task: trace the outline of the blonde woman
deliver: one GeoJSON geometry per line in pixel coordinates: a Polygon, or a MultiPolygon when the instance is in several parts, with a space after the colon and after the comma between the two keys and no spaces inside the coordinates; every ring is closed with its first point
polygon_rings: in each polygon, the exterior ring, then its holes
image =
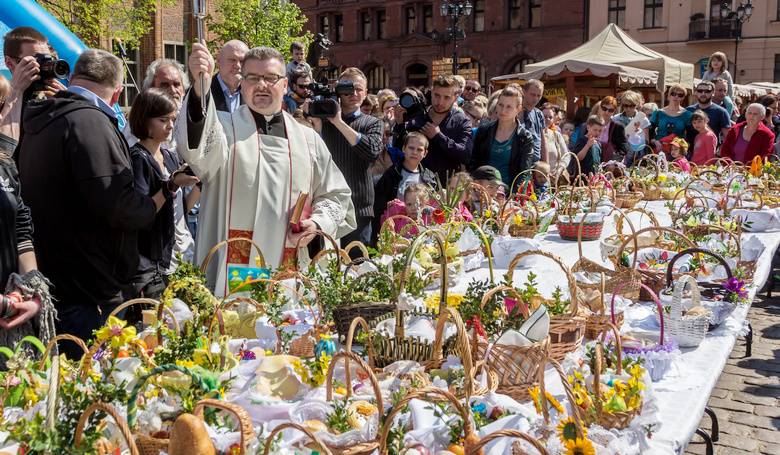
{"type": "Polygon", "coordinates": [[[612,120],[625,126],[625,135],[632,153],[626,156],[625,164],[630,166],[636,157],[641,156],[643,150],[645,145],[648,141],[648,130],[650,126],[650,121],[646,115],[640,109],[644,103],[642,95],[636,91],[627,90],[618,96],[619,107],[620,113],[613,116],[612,120]]]}
{"type": "Polygon", "coordinates": [[[556,125],[557,113],[554,105],[550,103],[545,103],[542,108],[542,112],[545,123],[544,135],[547,148],[549,169],[555,174],[566,168],[571,156],[566,156],[563,162],[561,158],[568,150],[567,142],[561,132],[556,125]]]}
{"type": "Polygon", "coordinates": [[[732,75],[728,72],[728,61],[725,53],[719,51],[714,53],[713,53],[709,59],[707,67],[707,71],[703,74],[702,79],[707,81],[711,81],[717,78],[722,78],[728,83],[727,95],[732,98],[734,96],[732,75]]]}

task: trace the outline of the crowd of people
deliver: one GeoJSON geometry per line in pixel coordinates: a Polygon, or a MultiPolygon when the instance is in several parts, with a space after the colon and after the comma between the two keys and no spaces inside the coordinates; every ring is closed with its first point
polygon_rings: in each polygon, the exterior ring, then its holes
{"type": "MultiPolygon", "coordinates": [[[[323,96],[305,59],[305,45],[293,42],[289,64],[278,50],[229,40],[214,57],[205,45],[193,44],[187,70],[175,60],[163,59],[152,62],[125,121],[113,107],[123,90],[123,62],[106,51],[91,49],[83,53],[74,66],[67,88],[55,79],[41,80],[36,54],[51,54],[46,37],[30,27],[19,27],[5,35],[4,54],[13,79],[0,79],[0,282],[9,284],[0,298],[0,345],[26,332],[48,337],[58,330],[88,339],[116,305],[136,296],[158,297],[180,261],[201,262],[216,243],[231,240],[206,272],[218,296],[227,292],[229,273],[236,267],[254,267],[260,254],[269,268],[297,258],[300,249],[318,249],[314,234],[322,232],[347,244],[354,240],[375,246],[383,221],[398,214],[425,223],[432,193],[442,186],[476,182],[495,200],[501,201],[523,184],[543,193],[551,183],[597,172],[602,164],[613,160],[632,167],[646,154],[663,153],[684,172],[720,156],[743,162],[775,152],[778,106],[773,94],[745,107],[735,98],[725,55],[714,53],[703,80],[694,87],[695,104],[684,106],[689,91],[679,84],[668,87],[663,108],[645,102],[639,92],[628,90],[579,109],[573,119],[543,98],[545,84],[535,79],[486,94],[479,82],[449,75],[435,78],[429,90],[409,87],[398,93],[388,88],[368,94],[368,79],[358,68],[347,68],[339,75],[333,96],[323,96]]],[[[460,204],[459,217],[471,217],[465,198],[460,204]]]]}

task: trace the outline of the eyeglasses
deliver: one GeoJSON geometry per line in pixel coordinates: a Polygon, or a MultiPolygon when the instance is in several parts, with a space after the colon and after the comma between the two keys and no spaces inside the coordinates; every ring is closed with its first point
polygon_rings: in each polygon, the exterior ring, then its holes
{"type": "Polygon", "coordinates": [[[709,93],[713,92],[713,90],[703,89],[697,89],[696,92],[699,93],[709,93]]]}
{"type": "Polygon", "coordinates": [[[627,109],[631,109],[636,107],[636,105],[632,104],[622,104],[623,107],[627,109]]]}
{"type": "Polygon", "coordinates": [[[604,112],[614,112],[615,110],[615,108],[613,108],[602,105],[601,108],[604,112]]]}
{"type": "Polygon", "coordinates": [[[672,92],[671,94],[670,92],[670,97],[679,97],[681,98],[686,96],[686,94],[685,93],[677,92],[672,92]]]}
{"type": "Polygon", "coordinates": [[[242,82],[247,84],[251,86],[258,85],[262,79],[267,85],[275,85],[282,79],[285,77],[277,74],[271,73],[272,74],[260,75],[252,74],[244,76],[242,82]]]}

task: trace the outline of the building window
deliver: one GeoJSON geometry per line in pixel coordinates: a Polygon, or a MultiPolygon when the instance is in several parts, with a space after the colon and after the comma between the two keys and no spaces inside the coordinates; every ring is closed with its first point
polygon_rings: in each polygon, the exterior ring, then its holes
{"type": "Polygon", "coordinates": [[[644,0],[644,28],[657,28],[662,27],[662,18],[663,0],[644,0]]]}
{"type": "Polygon", "coordinates": [[[522,57],[515,62],[509,69],[510,74],[522,73],[524,71],[525,65],[536,62],[534,58],[528,57],[522,57]]]}
{"type": "MultiPolygon", "coordinates": [[[[125,48],[126,53],[126,57],[123,58],[127,66],[127,73],[123,81],[123,90],[118,101],[121,107],[130,107],[139,91],[139,89],[135,84],[141,82],[140,63],[140,53],[138,49],[131,49],[125,48]]],[[[114,55],[121,55],[120,49],[117,42],[113,42],[114,55]]]]}
{"type": "Polygon", "coordinates": [[[343,22],[343,15],[339,14],[334,16],[335,34],[335,42],[342,42],[343,40],[344,25],[343,22]]]}
{"type": "Polygon", "coordinates": [[[474,32],[480,32],[485,30],[485,0],[476,0],[474,3],[474,8],[473,12],[474,16],[473,28],[474,32]]]}
{"type": "Polygon", "coordinates": [[[626,0],[609,0],[608,9],[608,22],[613,23],[622,28],[625,27],[626,0]]]}
{"type": "Polygon", "coordinates": [[[380,64],[372,67],[366,72],[367,82],[367,91],[370,93],[377,93],[378,91],[389,87],[389,76],[387,71],[380,64]]]}
{"type": "Polygon", "coordinates": [[[521,11],[521,0],[509,0],[509,27],[512,29],[516,29],[521,28],[522,24],[521,11]]]}
{"type": "Polygon", "coordinates": [[[541,27],[541,8],[542,0],[529,0],[528,4],[529,10],[529,28],[541,27]]]}
{"type": "Polygon", "coordinates": [[[433,33],[433,5],[424,5],[423,8],[423,33],[433,33]]]}
{"type": "Polygon", "coordinates": [[[379,10],[376,12],[377,24],[377,39],[386,39],[386,14],[385,10],[379,10]]]}
{"type": "Polygon", "coordinates": [[[472,60],[471,62],[459,65],[459,74],[462,74],[468,80],[477,80],[484,88],[488,83],[486,71],[485,69],[478,61],[472,60]]]}
{"type": "Polygon", "coordinates": [[[775,54],[774,71],[774,77],[773,82],[777,82],[780,81],[780,54],[775,54]]]}
{"type": "Polygon", "coordinates": [[[416,10],[414,6],[405,8],[405,15],[406,31],[405,29],[406,34],[412,34],[416,33],[417,29],[416,10]]]}
{"type": "Polygon", "coordinates": [[[319,32],[327,37],[331,36],[330,35],[330,27],[329,18],[327,15],[323,15],[319,17],[319,32]]]}
{"type": "Polygon", "coordinates": [[[372,32],[371,27],[372,26],[371,21],[371,14],[368,12],[362,12],[361,15],[362,37],[363,40],[371,40],[371,36],[372,32]]]}
{"type": "Polygon", "coordinates": [[[171,43],[164,43],[164,58],[175,60],[185,66],[186,66],[186,56],[187,58],[186,48],[184,44],[171,43]]]}

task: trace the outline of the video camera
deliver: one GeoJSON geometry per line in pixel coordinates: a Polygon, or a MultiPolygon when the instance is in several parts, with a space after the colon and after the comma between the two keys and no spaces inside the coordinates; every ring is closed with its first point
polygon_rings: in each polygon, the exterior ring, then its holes
{"type": "Polygon", "coordinates": [[[399,105],[405,109],[404,121],[408,121],[426,113],[426,106],[425,99],[420,96],[422,95],[410,90],[405,90],[399,97],[399,105]]]}
{"type": "Polygon", "coordinates": [[[67,61],[56,59],[50,54],[37,53],[34,56],[40,68],[39,73],[40,79],[36,80],[32,85],[31,88],[33,92],[42,91],[46,89],[45,82],[46,80],[57,79],[68,79],[70,72],[70,67],[67,61]]]}
{"type": "Polygon", "coordinates": [[[332,118],[339,112],[339,96],[345,96],[352,95],[355,91],[354,85],[352,81],[339,81],[333,89],[326,85],[314,82],[304,87],[311,91],[313,95],[313,100],[309,107],[309,116],[317,118],[332,118]]]}

